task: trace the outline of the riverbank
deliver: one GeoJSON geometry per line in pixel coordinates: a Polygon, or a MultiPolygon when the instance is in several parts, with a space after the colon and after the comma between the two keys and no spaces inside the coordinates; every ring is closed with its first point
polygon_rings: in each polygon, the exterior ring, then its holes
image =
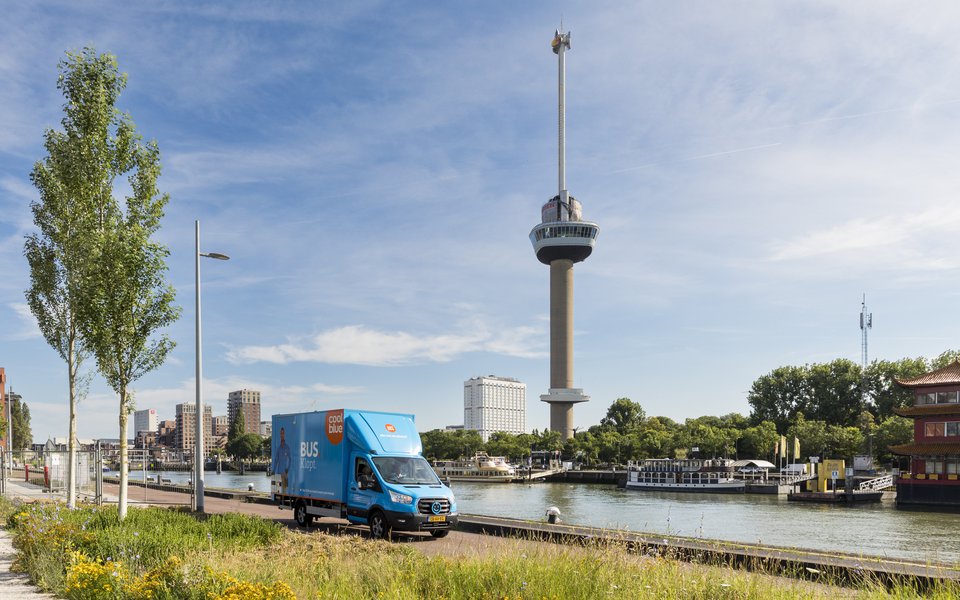
{"type": "MultiPolygon", "coordinates": [[[[810,549],[732,542],[694,537],[567,524],[552,525],[532,520],[464,514],[460,522],[460,533],[526,539],[580,546],[601,541],[609,545],[620,545],[630,552],[704,564],[720,565],[817,581],[852,582],[867,578],[885,585],[894,585],[903,581],[911,581],[922,587],[930,587],[941,581],[960,581],[960,571],[955,564],[928,560],[919,561],[843,552],[826,552],[810,549]]],[[[291,511],[281,510],[272,503],[267,495],[254,492],[207,489],[206,510],[213,513],[236,512],[276,519],[294,528],[291,511]]],[[[189,491],[177,486],[164,486],[160,489],[131,486],[130,501],[157,504],[189,504],[189,491]],[[138,496],[139,491],[146,491],[147,497],[138,496]]],[[[316,522],[328,531],[339,533],[351,528],[363,530],[343,521],[326,519],[316,522]]],[[[105,488],[106,494],[116,494],[116,486],[108,483],[105,488]]],[[[418,544],[416,536],[405,536],[405,543],[418,544]]],[[[449,543],[460,544],[466,543],[461,539],[449,543]]],[[[448,542],[437,540],[441,547],[448,542]]]]}
{"type": "MultiPolygon", "coordinates": [[[[280,529],[278,538],[262,527],[234,516],[224,525],[213,516],[196,523],[187,513],[165,513],[164,509],[132,507],[125,522],[117,523],[115,509],[86,507],[71,512],[46,503],[16,509],[15,532],[30,558],[22,564],[51,590],[66,598],[191,598],[201,591],[204,598],[278,598],[277,591],[289,590],[299,598],[483,598],[593,598],[597,597],[742,598],[878,598],[887,595],[872,582],[863,581],[857,590],[788,580],[709,565],[690,565],[661,557],[638,555],[621,545],[599,541],[567,545],[456,532],[442,541],[418,535],[400,536],[392,543],[366,539],[365,530],[331,522],[312,530],[280,529]]],[[[8,597],[0,579],[0,597],[8,597]]]]}

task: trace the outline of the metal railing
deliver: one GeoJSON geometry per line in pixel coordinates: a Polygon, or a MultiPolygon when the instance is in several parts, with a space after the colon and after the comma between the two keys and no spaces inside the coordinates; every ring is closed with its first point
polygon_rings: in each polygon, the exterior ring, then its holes
{"type": "Polygon", "coordinates": [[[857,489],[862,491],[867,490],[882,490],[894,486],[894,479],[893,475],[885,475],[867,481],[861,482],[857,489]]]}

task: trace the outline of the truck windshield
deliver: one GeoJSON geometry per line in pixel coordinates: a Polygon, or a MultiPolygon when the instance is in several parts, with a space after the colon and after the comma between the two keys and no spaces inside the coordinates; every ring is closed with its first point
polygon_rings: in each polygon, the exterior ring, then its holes
{"type": "Polygon", "coordinates": [[[429,464],[422,456],[406,457],[380,457],[373,457],[374,464],[386,483],[406,485],[436,485],[440,483],[439,479],[429,464]]]}

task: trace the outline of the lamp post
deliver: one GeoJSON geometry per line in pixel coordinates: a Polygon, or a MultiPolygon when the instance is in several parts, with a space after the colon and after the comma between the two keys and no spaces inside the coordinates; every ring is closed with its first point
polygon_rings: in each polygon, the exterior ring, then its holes
{"type": "Polygon", "coordinates": [[[200,253],[200,223],[198,219],[195,223],[195,279],[196,301],[196,404],[195,427],[194,480],[195,484],[194,505],[194,510],[202,513],[204,509],[204,463],[202,385],[201,311],[200,270],[200,257],[206,257],[221,260],[229,260],[229,256],[219,253],[200,253]]]}

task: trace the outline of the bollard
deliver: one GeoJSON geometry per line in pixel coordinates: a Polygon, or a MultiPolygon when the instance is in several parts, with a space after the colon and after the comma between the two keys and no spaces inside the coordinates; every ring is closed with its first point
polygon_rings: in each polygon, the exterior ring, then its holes
{"type": "Polygon", "coordinates": [[[29,483],[29,471],[30,465],[25,463],[24,467],[25,475],[25,482],[29,483]]]}
{"type": "Polygon", "coordinates": [[[560,510],[556,506],[552,506],[547,509],[545,513],[547,517],[548,523],[552,524],[556,524],[559,522],[559,518],[561,514],[560,510]]]}

